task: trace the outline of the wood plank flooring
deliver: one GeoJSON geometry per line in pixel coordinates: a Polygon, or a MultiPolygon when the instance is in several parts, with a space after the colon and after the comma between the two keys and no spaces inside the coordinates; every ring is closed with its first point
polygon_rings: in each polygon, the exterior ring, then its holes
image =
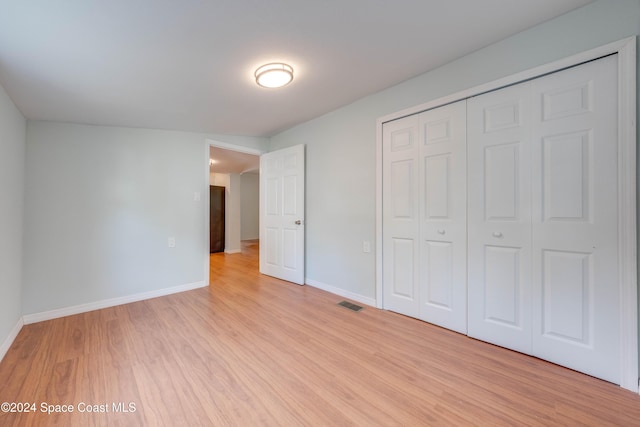
{"type": "Polygon", "coordinates": [[[36,403],[37,413],[0,413],[0,426],[348,426],[464,426],[554,426],[640,426],[640,397],[619,387],[546,362],[487,344],[407,317],[369,307],[357,313],[336,305],[342,298],[308,286],[299,286],[258,274],[258,243],[248,242],[240,255],[211,255],[211,287],[25,326],[0,365],[0,402],[36,403]],[[74,413],[41,413],[42,405],[73,405],[74,413]],[[110,412],[79,412],[88,408],[110,412]]]}

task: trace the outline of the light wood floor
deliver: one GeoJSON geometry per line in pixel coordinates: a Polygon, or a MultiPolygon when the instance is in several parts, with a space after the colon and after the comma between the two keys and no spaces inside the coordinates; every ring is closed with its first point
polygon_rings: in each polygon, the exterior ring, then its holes
{"type": "Polygon", "coordinates": [[[640,397],[611,384],[536,359],[483,343],[420,321],[368,307],[357,314],[335,304],[343,299],[311,287],[287,283],[257,274],[257,243],[245,244],[242,254],[211,256],[211,287],[25,326],[0,365],[0,402],[33,402],[40,411],[42,403],[74,405],[74,414],[0,414],[0,425],[122,426],[277,425],[285,426],[462,425],[560,425],[627,426],[640,425],[640,397]],[[107,406],[110,413],[78,413],[81,403],[107,406]],[[114,413],[113,403],[135,404],[135,412],[114,413]]]}

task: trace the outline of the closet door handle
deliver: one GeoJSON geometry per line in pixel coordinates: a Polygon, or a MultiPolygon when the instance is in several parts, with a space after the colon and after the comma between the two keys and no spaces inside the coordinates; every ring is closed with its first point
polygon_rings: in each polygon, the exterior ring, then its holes
{"type": "Polygon", "coordinates": [[[445,230],[443,229],[438,229],[437,232],[438,234],[443,235],[445,234],[445,230]]]}
{"type": "Polygon", "coordinates": [[[492,233],[493,237],[499,238],[503,237],[503,234],[500,232],[497,231],[492,233]]]}

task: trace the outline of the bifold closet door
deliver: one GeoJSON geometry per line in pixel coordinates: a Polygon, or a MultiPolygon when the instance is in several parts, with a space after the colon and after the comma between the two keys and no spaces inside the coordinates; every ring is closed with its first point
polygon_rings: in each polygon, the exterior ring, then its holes
{"type": "Polygon", "coordinates": [[[466,244],[466,101],[461,101],[456,103],[430,110],[420,114],[420,230],[420,266],[419,295],[420,299],[419,318],[426,321],[462,333],[467,333],[466,244]]]}
{"type": "Polygon", "coordinates": [[[383,124],[383,308],[413,317],[419,317],[419,308],[418,282],[420,273],[419,268],[419,177],[419,115],[414,115],[383,124]]]}
{"type": "Polygon", "coordinates": [[[613,56],[584,64],[524,83],[473,98],[468,101],[469,265],[469,335],[477,338],[539,357],[615,383],[620,383],[619,360],[620,347],[618,254],[617,77],[617,59],[613,56]]]}
{"type": "Polygon", "coordinates": [[[611,56],[532,81],[534,117],[532,137],[533,203],[533,355],[618,384],[621,380],[619,364],[620,353],[618,243],[617,86],[617,56],[611,56]]]}
{"type": "Polygon", "coordinates": [[[427,321],[462,333],[466,333],[466,133],[466,100],[386,123],[383,127],[383,304],[384,308],[427,321]]]}
{"type": "Polygon", "coordinates": [[[527,82],[472,98],[468,100],[468,261],[468,336],[527,353],[531,352],[531,148],[531,114],[530,83],[527,82]]]}

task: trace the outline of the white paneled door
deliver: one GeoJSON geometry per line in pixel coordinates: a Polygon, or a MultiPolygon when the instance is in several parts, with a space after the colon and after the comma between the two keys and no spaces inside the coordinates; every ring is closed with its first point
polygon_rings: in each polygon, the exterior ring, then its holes
{"type": "Polygon", "coordinates": [[[451,329],[479,339],[545,359],[620,385],[622,380],[620,244],[618,122],[618,58],[614,55],[585,63],[518,84],[492,91],[455,103],[383,123],[382,248],[383,307],[451,329]]]}
{"type": "Polygon", "coordinates": [[[383,246],[384,308],[421,319],[466,334],[466,164],[465,101],[386,123],[383,127],[383,177],[383,246]]]}
{"type": "Polygon", "coordinates": [[[419,213],[420,217],[419,284],[420,305],[418,318],[461,333],[467,332],[466,212],[466,102],[462,101],[424,112],[419,115],[420,167],[420,184],[419,213]]]}
{"type": "Polygon", "coordinates": [[[419,130],[420,122],[418,114],[384,124],[383,129],[383,201],[383,278],[384,282],[383,297],[384,308],[413,317],[419,317],[419,302],[418,287],[420,271],[419,266],[419,191],[419,130]]]}
{"type": "Polygon", "coordinates": [[[617,57],[611,56],[532,81],[533,110],[537,112],[532,118],[532,199],[533,227],[532,231],[533,299],[533,354],[537,356],[619,384],[621,379],[619,363],[620,341],[619,324],[620,290],[618,268],[618,229],[617,74],[617,57]]]}
{"type": "Polygon", "coordinates": [[[469,335],[490,342],[540,357],[615,383],[620,383],[620,284],[618,272],[617,59],[608,57],[468,100],[469,190],[469,335]]]}
{"type": "Polygon", "coordinates": [[[469,183],[468,216],[468,264],[469,336],[527,353],[531,353],[531,166],[530,140],[531,126],[530,83],[524,83],[473,98],[468,100],[468,177],[469,183]]]}
{"type": "Polygon", "coordinates": [[[305,168],[304,145],[298,145],[292,147],[264,154],[260,157],[260,272],[268,275],[299,284],[304,284],[304,257],[305,251],[304,244],[305,168]]]}

